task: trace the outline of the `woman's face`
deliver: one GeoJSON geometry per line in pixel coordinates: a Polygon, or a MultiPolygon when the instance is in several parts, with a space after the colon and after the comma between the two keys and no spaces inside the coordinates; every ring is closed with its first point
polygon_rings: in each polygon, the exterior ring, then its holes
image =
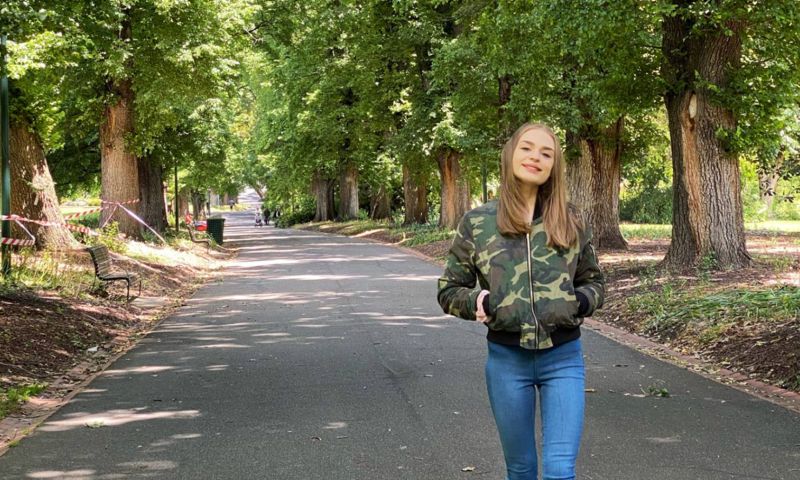
{"type": "Polygon", "coordinates": [[[525,131],[521,136],[514,152],[512,161],[514,176],[522,183],[537,187],[543,184],[549,179],[554,162],[555,146],[553,139],[546,131],[535,128],[525,131]]]}

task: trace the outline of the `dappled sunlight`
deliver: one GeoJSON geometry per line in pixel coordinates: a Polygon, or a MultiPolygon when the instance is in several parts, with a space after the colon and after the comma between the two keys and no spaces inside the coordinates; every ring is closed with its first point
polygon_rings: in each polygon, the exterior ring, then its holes
{"type": "Polygon", "coordinates": [[[197,432],[193,434],[176,434],[164,439],[159,440],[150,443],[150,447],[165,447],[170,446],[176,444],[178,440],[185,440],[199,438],[203,436],[197,432]]]}
{"type": "Polygon", "coordinates": [[[158,330],[161,332],[170,332],[189,331],[193,332],[210,331],[216,331],[222,328],[235,330],[250,326],[257,325],[257,322],[234,322],[236,323],[203,325],[178,323],[172,323],[158,330]]]}
{"type": "Polygon", "coordinates": [[[641,262],[648,261],[646,262],[661,261],[664,257],[663,253],[655,254],[648,254],[638,253],[633,256],[629,253],[623,252],[618,253],[606,253],[598,255],[598,260],[601,265],[609,265],[621,263],[641,262]]]}
{"type": "Polygon", "coordinates": [[[91,475],[94,475],[97,471],[89,469],[79,469],[75,470],[66,471],[58,470],[47,470],[32,472],[26,475],[27,478],[38,479],[73,479],[84,478],[91,475]]]}
{"type": "Polygon", "coordinates": [[[153,420],[181,420],[197,418],[202,414],[197,410],[163,411],[145,411],[149,407],[140,407],[135,409],[117,410],[111,410],[101,413],[88,413],[82,412],[67,415],[65,419],[45,422],[38,430],[48,432],[60,432],[78,428],[92,427],[97,428],[124,425],[129,423],[153,420]]]}
{"type": "Polygon", "coordinates": [[[266,345],[283,344],[313,345],[316,341],[333,340],[339,340],[341,341],[347,338],[343,336],[293,336],[291,337],[282,337],[269,340],[262,340],[254,343],[266,345]]]}
{"type": "Polygon", "coordinates": [[[221,364],[222,365],[210,365],[206,367],[205,366],[205,370],[214,372],[223,371],[227,370],[229,367],[229,365],[225,365],[221,364]]]}
{"type": "Polygon", "coordinates": [[[347,422],[330,422],[322,429],[327,429],[329,430],[345,428],[348,426],[347,422]]]}
{"type": "Polygon", "coordinates": [[[373,277],[374,279],[379,280],[390,280],[411,281],[437,282],[439,275],[423,275],[401,274],[389,274],[389,275],[378,277],[373,277]]]}
{"type": "Polygon", "coordinates": [[[454,318],[449,315],[427,316],[419,316],[397,315],[381,315],[380,317],[376,317],[382,320],[420,320],[424,321],[437,320],[446,320],[454,318]]]}
{"type": "Polygon", "coordinates": [[[176,469],[179,465],[175,462],[166,460],[161,460],[159,461],[137,461],[120,463],[119,466],[124,467],[138,471],[159,471],[176,469]]]}
{"type": "Polygon", "coordinates": [[[106,370],[101,374],[108,376],[131,374],[149,374],[161,372],[174,369],[176,367],[166,366],[143,366],[141,367],[134,367],[126,369],[110,369],[106,370]]]}
{"type": "Polygon", "coordinates": [[[250,348],[250,345],[244,345],[232,343],[216,343],[218,344],[202,345],[193,346],[190,348],[201,349],[224,348],[250,348]]]}
{"type": "Polygon", "coordinates": [[[361,279],[366,278],[375,278],[364,275],[347,275],[315,274],[303,274],[301,275],[289,275],[269,278],[272,280],[293,280],[310,281],[333,280],[361,279]]]}

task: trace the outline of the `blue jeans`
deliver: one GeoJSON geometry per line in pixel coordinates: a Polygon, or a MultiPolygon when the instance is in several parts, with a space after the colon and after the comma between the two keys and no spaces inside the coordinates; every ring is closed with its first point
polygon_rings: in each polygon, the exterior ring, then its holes
{"type": "Polygon", "coordinates": [[[488,342],[488,359],[486,365],[486,379],[489,397],[504,453],[507,470],[507,480],[537,480],[538,471],[535,428],[536,387],[539,391],[542,428],[542,459],[544,480],[575,480],[575,463],[578,455],[583,425],[585,399],[584,386],[585,374],[581,338],[551,348],[537,351],[488,342]]]}

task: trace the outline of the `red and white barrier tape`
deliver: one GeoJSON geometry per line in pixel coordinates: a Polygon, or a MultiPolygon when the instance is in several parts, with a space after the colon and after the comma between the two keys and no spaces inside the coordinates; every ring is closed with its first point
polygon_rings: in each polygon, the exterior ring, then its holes
{"type": "MultiPolygon", "coordinates": [[[[65,215],[62,217],[66,220],[82,217],[94,213],[99,212],[110,207],[104,207],[99,207],[84,211],[65,215]]],[[[101,204],[114,205],[124,205],[131,204],[139,202],[139,198],[134,200],[130,200],[123,202],[113,202],[101,200],[101,204]]]]}
{"type": "MultiPolygon", "coordinates": [[[[99,234],[91,229],[82,225],[28,219],[17,215],[0,215],[0,221],[13,221],[23,229],[31,239],[25,240],[6,238],[0,237],[0,244],[31,246],[35,244],[35,238],[22,224],[22,222],[33,223],[42,226],[55,226],[64,227],[70,230],[76,231],[96,236],[99,234]]],[[[118,202],[102,201],[102,203],[113,207],[111,212],[107,217],[106,222],[112,217],[118,207],[120,208],[133,218],[152,232],[164,243],[167,243],[162,237],[145,222],[131,211],[122,206],[139,202],[139,199],[122,202],[118,202]]],[[[104,206],[81,212],[65,215],[63,219],[72,219],[77,218],[109,208],[104,206]]]]}
{"type": "Polygon", "coordinates": [[[12,215],[8,217],[4,216],[0,216],[4,220],[12,220],[31,238],[28,240],[16,239],[0,237],[0,244],[23,246],[31,246],[35,245],[35,238],[25,227],[21,222],[23,221],[22,218],[15,215],[12,215]]]}
{"type": "Polygon", "coordinates": [[[77,225],[68,223],[50,222],[48,221],[34,220],[12,214],[8,216],[0,215],[0,221],[4,220],[15,221],[18,225],[22,222],[36,224],[41,226],[64,227],[71,230],[89,234],[92,235],[98,235],[94,231],[82,225],[77,225]]]}

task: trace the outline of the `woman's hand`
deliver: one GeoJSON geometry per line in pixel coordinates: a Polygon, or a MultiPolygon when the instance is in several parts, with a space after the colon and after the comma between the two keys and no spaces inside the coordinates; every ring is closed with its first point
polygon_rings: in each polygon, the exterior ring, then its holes
{"type": "Polygon", "coordinates": [[[489,319],[483,307],[483,303],[484,297],[490,293],[489,291],[485,290],[481,290],[477,298],[476,303],[476,321],[483,323],[488,323],[489,319]]]}

